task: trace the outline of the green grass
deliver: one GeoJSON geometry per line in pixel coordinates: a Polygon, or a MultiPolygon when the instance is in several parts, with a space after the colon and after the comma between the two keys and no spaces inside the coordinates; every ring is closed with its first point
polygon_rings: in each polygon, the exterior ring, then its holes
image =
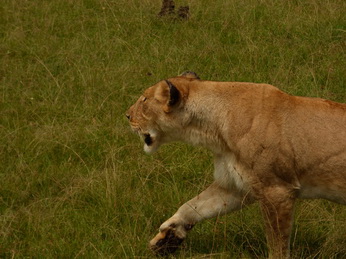
{"type": "MultiPolygon", "coordinates": [[[[216,0],[212,2],[205,0],[178,1],[177,5],[190,5],[191,17],[187,22],[158,17],[161,0],[73,0],[39,1],[3,0],[0,9],[0,258],[115,258],[152,257],[146,246],[161,223],[171,215],[180,205],[200,192],[212,181],[211,154],[202,149],[176,144],[166,146],[153,156],[144,155],[139,139],[129,129],[124,113],[144,89],[162,79],[190,70],[197,72],[203,79],[218,80],[263,82],[272,84],[291,94],[322,97],[341,102],[346,102],[346,2],[342,0],[275,1],[271,0],[216,0]]],[[[255,205],[243,211],[224,217],[207,221],[195,227],[176,257],[247,258],[265,257],[267,252],[259,208],[255,205]]],[[[346,207],[322,201],[302,201],[297,205],[295,226],[292,236],[292,253],[294,258],[346,258],[346,207]]]]}

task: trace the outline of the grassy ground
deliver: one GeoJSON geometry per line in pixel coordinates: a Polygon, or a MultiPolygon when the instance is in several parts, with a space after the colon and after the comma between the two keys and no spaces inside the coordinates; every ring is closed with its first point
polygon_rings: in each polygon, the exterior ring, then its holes
{"type": "MultiPolygon", "coordinates": [[[[210,152],[180,144],[166,146],[153,156],[145,155],[137,137],[130,132],[124,113],[145,88],[164,78],[176,75],[186,70],[194,70],[204,79],[271,83],[292,94],[323,97],[342,102],[346,102],[346,2],[342,0],[275,1],[271,0],[216,0],[212,2],[205,0],[178,1],[177,5],[190,5],[191,16],[188,22],[157,17],[161,2],[157,0],[39,0],[2,0],[0,10],[0,258],[116,258],[151,257],[146,244],[156,232],[159,225],[183,203],[204,189],[211,181],[212,166],[210,152]]],[[[255,205],[243,211],[224,217],[207,221],[195,227],[177,257],[250,258],[264,257],[267,253],[259,209],[255,205]]],[[[295,226],[292,238],[293,258],[346,258],[346,207],[322,201],[302,201],[297,205],[295,226]]]]}

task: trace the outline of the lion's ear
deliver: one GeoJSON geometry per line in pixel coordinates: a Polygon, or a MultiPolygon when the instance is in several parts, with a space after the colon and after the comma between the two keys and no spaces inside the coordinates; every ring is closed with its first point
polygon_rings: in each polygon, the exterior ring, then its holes
{"type": "Polygon", "coordinates": [[[164,103],[164,111],[166,112],[170,112],[175,105],[179,103],[181,96],[180,92],[177,87],[167,80],[165,80],[166,84],[161,84],[157,89],[155,92],[155,98],[161,102],[164,103]]]}
{"type": "Polygon", "coordinates": [[[183,77],[195,79],[200,79],[200,77],[194,72],[190,71],[186,71],[184,72],[179,76],[183,77]]]}
{"type": "Polygon", "coordinates": [[[169,106],[173,106],[179,102],[180,98],[180,93],[176,86],[173,85],[170,81],[166,80],[165,80],[169,87],[169,99],[168,104],[169,106]]]}

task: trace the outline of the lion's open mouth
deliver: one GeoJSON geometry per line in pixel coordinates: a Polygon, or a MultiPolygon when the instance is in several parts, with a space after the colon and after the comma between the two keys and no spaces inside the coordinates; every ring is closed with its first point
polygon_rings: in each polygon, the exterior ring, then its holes
{"type": "Polygon", "coordinates": [[[140,136],[144,143],[144,151],[147,153],[154,153],[160,145],[158,135],[153,131],[149,132],[138,132],[139,136],[140,136]]]}
{"type": "Polygon", "coordinates": [[[151,134],[144,134],[144,140],[145,144],[149,146],[152,145],[153,141],[151,136],[149,135],[151,134]]]}
{"type": "Polygon", "coordinates": [[[132,127],[132,130],[138,134],[143,140],[144,142],[147,146],[151,146],[152,145],[154,141],[153,142],[153,138],[150,133],[145,133],[141,132],[140,128],[134,127],[132,127]]]}

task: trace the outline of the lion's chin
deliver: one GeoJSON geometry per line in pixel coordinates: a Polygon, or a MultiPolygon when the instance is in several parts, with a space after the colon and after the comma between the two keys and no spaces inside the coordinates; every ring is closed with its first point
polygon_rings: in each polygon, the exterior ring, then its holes
{"type": "Polygon", "coordinates": [[[147,146],[149,145],[145,144],[144,145],[144,150],[147,154],[151,154],[155,153],[158,148],[158,146],[154,145],[147,146]]]}

